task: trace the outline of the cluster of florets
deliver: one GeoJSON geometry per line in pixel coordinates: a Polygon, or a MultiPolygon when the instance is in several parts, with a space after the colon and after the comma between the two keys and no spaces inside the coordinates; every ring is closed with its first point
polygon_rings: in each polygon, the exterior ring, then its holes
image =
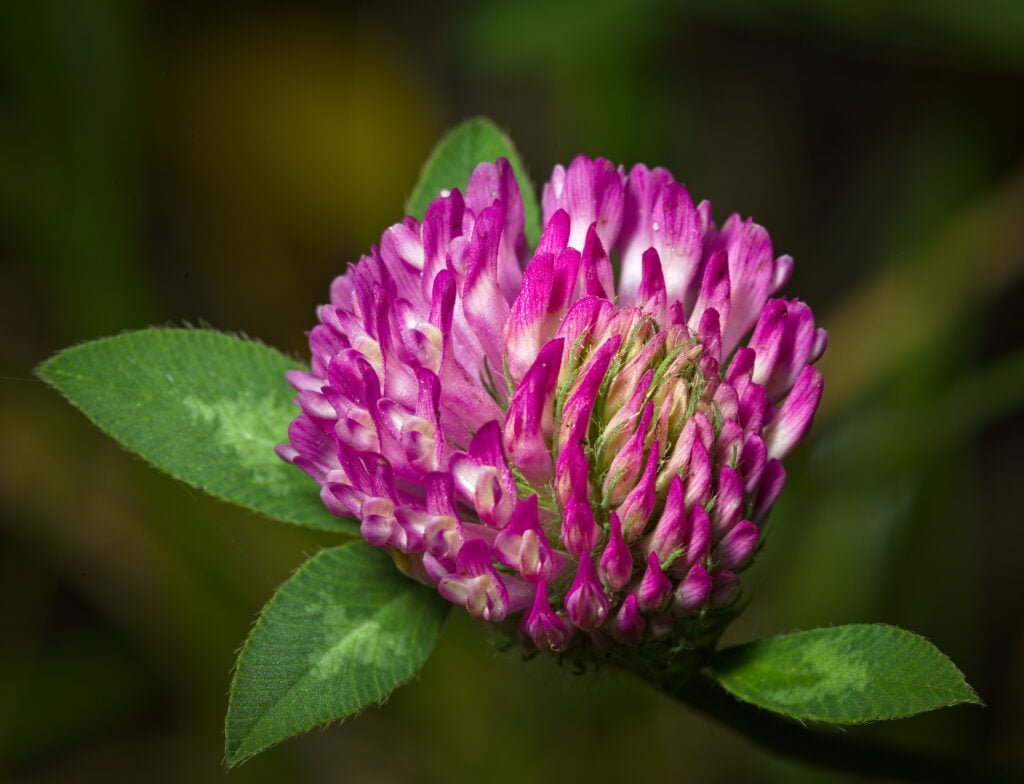
{"type": "Polygon", "coordinates": [[[529,643],[543,650],[564,651],[578,629],[594,640],[632,645],[668,636],[692,619],[737,601],[740,571],[749,563],[759,542],[760,527],[785,482],[781,460],[805,434],[821,397],[822,379],[813,364],[825,349],[826,337],[803,302],[772,297],[791,276],[792,258],[775,256],[766,230],[734,214],[717,229],[708,202],[696,204],[666,170],[635,166],[628,174],[607,161],[577,157],[567,169],[557,166],[543,192],[544,232],[532,254],[525,244],[520,190],[506,160],[478,165],[465,192],[442,192],[419,222],[411,217],[385,231],[379,245],[335,281],[310,337],[312,372],[290,374],[302,410],[279,453],[319,481],[324,504],[337,515],[356,517],[369,544],[390,550],[401,567],[480,619],[499,622],[520,613],[520,630],[529,643]]]}

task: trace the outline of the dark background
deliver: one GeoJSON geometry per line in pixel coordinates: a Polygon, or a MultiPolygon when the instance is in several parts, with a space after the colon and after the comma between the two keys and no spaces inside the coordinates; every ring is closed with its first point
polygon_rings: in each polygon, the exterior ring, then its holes
{"type": "MultiPolygon", "coordinates": [[[[297,354],[331,279],[397,221],[424,157],[445,128],[472,114],[488,114],[512,134],[537,181],[578,152],[667,166],[723,218],[734,210],[754,216],[798,263],[788,293],[808,300],[831,333],[824,402],[811,437],[790,462],[790,483],[773,515],[770,542],[750,575],[755,600],[729,633],[730,641],[825,624],[883,620],[921,632],[952,656],[988,703],[850,731],[856,736],[1024,763],[1024,522],[1021,505],[1024,374],[1024,2],[737,0],[672,3],[656,0],[331,6],[304,2],[278,5],[44,1],[0,5],[0,775],[13,782],[221,781],[222,720],[233,657],[260,606],[306,555],[337,540],[265,521],[210,500],[158,474],[108,441],[31,375],[31,368],[59,347],[130,328],[185,321],[244,331],[297,354]]],[[[776,759],[632,680],[606,675],[584,678],[494,652],[481,630],[456,612],[419,680],[345,725],[286,743],[229,775],[234,782],[822,781],[822,773],[776,759]]]]}

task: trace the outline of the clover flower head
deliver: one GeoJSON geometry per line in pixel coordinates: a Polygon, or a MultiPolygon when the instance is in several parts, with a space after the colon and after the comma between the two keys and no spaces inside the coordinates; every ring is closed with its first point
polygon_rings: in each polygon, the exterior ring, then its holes
{"type": "Polygon", "coordinates": [[[527,248],[520,190],[507,161],[479,164],[464,191],[441,192],[421,221],[409,217],[385,231],[379,245],[335,280],[310,336],[311,372],[290,373],[301,411],[278,453],[316,479],[328,510],[358,519],[367,542],[390,551],[401,568],[477,618],[497,623],[513,618],[528,645],[558,653],[577,643],[635,645],[676,636],[708,613],[730,613],[740,591],[739,575],[755,554],[764,520],[785,482],[782,460],[806,433],[822,394],[822,376],[814,366],[828,339],[805,302],[776,297],[793,270],[790,256],[775,256],[765,229],[734,214],[717,227],[707,201],[696,204],[665,168],[621,167],[579,156],[566,168],[557,165],[543,191],[544,230],[535,249],[527,248]]]}

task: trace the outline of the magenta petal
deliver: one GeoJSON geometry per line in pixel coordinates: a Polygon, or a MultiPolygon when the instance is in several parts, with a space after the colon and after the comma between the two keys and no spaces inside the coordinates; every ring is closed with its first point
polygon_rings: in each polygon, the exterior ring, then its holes
{"type": "Polygon", "coordinates": [[[570,216],[566,211],[559,209],[549,216],[545,217],[545,226],[533,255],[549,254],[558,255],[568,247],[571,224],[570,216]]]}
{"type": "Polygon", "coordinates": [[[503,527],[512,511],[515,502],[503,489],[496,469],[464,454],[456,453],[450,460],[449,467],[457,490],[462,499],[470,504],[484,523],[495,528],[503,527]]]}
{"type": "Polygon", "coordinates": [[[516,390],[509,405],[504,432],[505,442],[512,462],[529,482],[538,487],[549,481],[553,474],[553,465],[548,441],[552,435],[553,427],[552,409],[553,397],[561,363],[564,341],[559,338],[546,344],[516,390]]]}
{"type": "Polygon", "coordinates": [[[521,612],[530,606],[535,596],[535,589],[534,584],[514,575],[504,575],[503,579],[509,600],[508,611],[509,615],[521,612]]]}
{"type": "Polygon", "coordinates": [[[732,602],[739,592],[740,581],[736,574],[728,570],[716,571],[712,577],[712,587],[709,599],[710,606],[714,608],[722,607],[732,602]]]}
{"type": "Polygon", "coordinates": [[[599,530],[589,503],[584,495],[576,495],[568,500],[563,509],[561,533],[561,539],[566,550],[576,558],[589,557],[590,553],[597,543],[599,530]]]}
{"type": "MultiPolygon", "coordinates": [[[[607,471],[602,493],[606,503],[619,508],[620,519],[623,513],[624,502],[632,490],[637,487],[641,472],[645,467],[644,459],[646,438],[653,415],[653,403],[648,403],[643,412],[633,435],[613,459],[607,471]]],[[[627,522],[635,526],[645,522],[646,518],[640,521],[639,516],[650,491],[645,487],[635,501],[634,507],[628,510],[634,513],[629,521],[623,518],[624,532],[628,539],[634,532],[626,529],[627,522]]],[[[643,532],[641,527],[636,536],[643,532]]]]}
{"type": "Polygon", "coordinates": [[[674,476],[684,476],[688,470],[695,440],[698,435],[698,415],[687,420],[679,436],[658,477],[656,486],[659,492],[664,492],[674,476]]]}
{"type": "Polygon", "coordinates": [[[785,271],[778,268],[773,258],[772,244],[765,229],[749,220],[744,221],[734,214],[726,221],[715,240],[714,246],[724,249],[728,256],[730,277],[733,282],[731,297],[731,311],[723,330],[723,350],[728,355],[754,324],[776,281],[776,273],[785,271]]]}
{"type": "Polygon", "coordinates": [[[563,506],[568,506],[572,498],[577,498],[586,503],[589,496],[589,486],[588,482],[589,466],[585,453],[580,442],[574,439],[568,442],[560,452],[555,472],[555,487],[556,497],[563,506]]]}
{"type": "Polygon", "coordinates": [[[570,352],[580,341],[586,341],[602,330],[604,324],[608,322],[615,309],[612,303],[606,299],[596,296],[584,296],[571,305],[563,318],[557,333],[558,337],[565,339],[566,345],[570,347],[570,352]]]}
{"type": "Polygon", "coordinates": [[[591,558],[588,556],[580,559],[575,578],[565,598],[565,605],[571,620],[579,628],[586,630],[595,630],[605,621],[610,608],[608,600],[597,578],[591,558]]]}
{"type": "Polygon", "coordinates": [[[379,248],[380,259],[389,276],[394,280],[397,290],[410,293],[419,289],[419,273],[423,268],[426,259],[421,238],[420,225],[413,219],[406,220],[387,229],[382,236],[379,248]]]}
{"type": "Polygon", "coordinates": [[[739,569],[749,561],[753,554],[760,536],[760,531],[751,521],[743,520],[733,527],[722,539],[716,549],[718,567],[730,570],[739,569]]]}
{"type": "Polygon", "coordinates": [[[788,308],[785,300],[774,299],[767,302],[761,313],[749,342],[749,349],[754,352],[755,358],[751,378],[755,382],[764,386],[770,379],[777,365],[788,318],[788,308]]]}
{"type": "Polygon", "coordinates": [[[278,445],[276,449],[278,455],[283,459],[294,464],[304,470],[318,482],[323,484],[329,471],[339,466],[336,454],[334,439],[330,433],[304,415],[299,415],[290,425],[288,431],[289,443],[278,445]]]}
{"type": "Polygon", "coordinates": [[[319,392],[325,383],[324,379],[313,374],[298,370],[290,370],[285,373],[286,381],[298,391],[312,391],[319,392]]]}
{"type": "Polygon", "coordinates": [[[686,188],[675,182],[667,170],[660,168],[649,170],[640,164],[630,170],[621,242],[622,276],[620,291],[626,302],[632,301],[640,281],[642,254],[649,248],[654,247],[661,260],[669,303],[679,302],[684,309],[692,308],[703,266],[702,255],[701,219],[686,188]]]}
{"type": "Polygon", "coordinates": [[[656,553],[661,562],[668,561],[675,552],[683,548],[686,536],[686,522],[683,486],[680,476],[673,476],[661,516],[653,532],[645,541],[643,547],[645,553],[656,553]]]}
{"type": "MultiPolygon", "coordinates": [[[[633,293],[637,291],[641,277],[641,261],[643,252],[656,244],[652,223],[655,204],[668,184],[673,181],[671,173],[663,168],[649,169],[642,164],[637,164],[629,172],[625,196],[623,220],[620,243],[622,252],[621,294],[631,302],[633,293]]],[[[699,233],[697,237],[699,254],[699,233]]]]}
{"type": "Polygon", "coordinates": [[[659,332],[629,361],[616,373],[608,389],[604,407],[605,414],[615,414],[613,418],[608,424],[609,429],[622,420],[619,416],[622,407],[632,399],[637,399],[637,403],[632,409],[633,416],[640,411],[646,400],[647,391],[654,376],[654,371],[650,366],[655,357],[664,350],[667,333],[659,332]]]}
{"type": "Polygon", "coordinates": [[[750,433],[747,437],[740,454],[739,462],[737,466],[737,471],[744,480],[744,485],[746,493],[753,493],[759,485],[767,460],[767,450],[764,440],[756,433],[750,433]]]}
{"type": "Polygon", "coordinates": [[[644,252],[642,258],[642,273],[637,298],[638,304],[660,321],[665,321],[667,303],[667,299],[664,276],[660,259],[657,250],[652,247],[644,252]]]}
{"type": "Polygon", "coordinates": [[[686,548],[682,561],[687,566],[701,563],[707,559],[710,550],[711,534],[710,518],[703,506],[696,506],[691,510],[686,548]]]}
{"type": "Polygon", "coordinates": [[[775,260],[772,277],[771,286],[771,293],[776,293],[782,289],[789,281],[793,272],[794,262],[793,258],[788,255],[782,255],[775,260]]]}
{"type": "Polygon", "coordinates": [[[504,224],[504,208],[498,201],[477,216],[472,242],[467,245],[466,274],[461,290],[463,314],[480,342],[492,368],[502,368],[502,351],[505,326],[510,314],[508,302],[501,290],[498,278],[499,245],[504,224]]]}
{"type": "Polygon", "coordinates": [[[550,311],[552,288],[555,282],[555,256],[551,254],[537,254],[525,269],[522,287],[512,304],[506,325],[504,341],[505,355],[512,378],[517,381],[521,379],[535,360],[541,347],[553,334],[557,324],[552,322],[549,315],[550,311]]]}
{"type": "Polygon", "coordinates": [[[429,323],[433,326],[443,335],[450,335],[452,331],[454,308],[457,295],[457,287],[455,277],[451,272],[446,269],[439,272],[434,281],[430,295],[431,305],[429,319],[429,323]]]}
{"type": "Polygon", "coordinates": [[[712,589],[712,577],[702,565],[697,564],[692,567],[684,578],[675,589],[672,609],[674,613],[681,614],[695,613],[702,609],[707,602],[712,589]]]}
{"type": "Polygon", "coordinates": [[[686,320],[684,308],[679,301],[672,301],[668,309],[667,320],[670,325],[675,326],[686,327],[686,320]]]}
{"type": "Polygon", "coordinates": [[[431,442],[433,438],[429,424],[413,414],[406,413],[403,407],[391,399],[385,398],[378,401],[374,419],[378,424],[382,456],[401,467],[407,463],[422,471],[430,471],[437,467],[433,459],[434,453],[431,442]]]}
{"type": "MultiPolygon", "coordinates": [[[[711,359],[719,363],[722,353],[721,322],[718,309],[708,307],[703,313],[695,329],[696,333],[701,339],[703,350],[702,360],[711,359]]],[[[717,377],[717,373],[708,373],[702,368],[706,380],[712,375],[717,377]]]]}
{"type": "Polygon", "coordinates": [[[466,205],[477,216],[497,200],[503,207],[503,223],[501,231],[497,270],[498,283],[506,301],[511,302],[520,287],[522,279],[522,262],[526,252],[524,229],[524,211],[518,184],[511,166],[504,157],[493,163],[480,163],[474,170],[467,185],[465,197],[466,205]]]}
{"type": "Polygon", "coordinates": [[[747,347],[742,347],[737,349],[727,367],[724,378],[724,381],[735,386],[742,395],[742,389],[740,383],[741,379],[749,379],[756,360],[756,353],[753,348],[747,347]]]}
{"type": "Polygon", "coordinates": [[[422,227],[424,258],[421,288],[423,296],[429,299],[436,283],[436,278],[446,267],[446,253],[453,239],[461,234],[465,207],[464,199],[458,189],[453,189],[449,194],[438,198],[426,210],[422,227]]]}
{"type": "Polygon", "coordinates": [[[767,516],[772,506],[780,493],[785,481],[785,471],[781,462],[777,460],[771,460],[766,463],[754,508],[753,517],[755,523],[760,524],[767,516]]]}
{"type": "Polygon", "coordinates": [[[614,292],[614,274],[608,254],[601,242],[596,231],[596,224],[592,224],[588,230],[581,255],[581,269],[583,281],[583,293],[588,296],[594,296],[609,300],[613,298],[614,292]]]}
{"type": "Polygon", "coordinates": [[[558,324],[564,316],[568,308],[575,299],[581,261],[581,253],[574,248],[568,248],[557,256],[554,267],[555,272],[549,306],[549,318],[554,322],[551,331],[551,335],[557,330],[558,324]]]}
{"type": "Polygon", "coordinates": [[[552,549],[544,532],[538,523],[538,497],[533,495],[519,503],[508,524],[496,536],[494,542],[494,554],[504,564],[517,570],[527,582],[553,579],[565,564],[565,557],[552,549]]]}
{"type": "MultiPolygon", "coordinates": [[[[356,452],[344,443],[337,443],[336,448],[336,456],[341,468],[341,472],[347,480],[342,486],[350,485],[349,490],[356,488],[361,494],[372,493],[370,474],[367,470],[360,454],[356,452]]],[[[328,482],[324,488],[332,488],[336,479],[328,475],[328,482]]]]}
{"type": "Polygon", "coordinates": [[[455,516],[454,500],[453,496],[454,490],[453,480],[450,474],[439,472],[435,472],[427,475],[425,483],[426,487],[426,511],[436,514],[455,516]]]}
{"type": "MultiPolygon", "coordinates": [[[[449,561],[437,558],[429,552],[425,552],[422,557],[423,568],[426,575],[429,580],[435,587],[439,586],[440,582],[446,578],[450,578],[454,574],[455,568],[454,560],[449,561]]],[[[459,604],[463,603],[465,599],[450,599],[442,593],[441,595],[445,598],[459,604]]]]}
{"type": "Polygon", "coordinates": [[[821,328],[817,328],[815,334],[815,340],[810,355],[807,360],[809,364],[815,363],[824,353],[827,347],[829,336],[827,331],[821,328]]]}
{"type": "MultiPolygon", "coordinates": [[[[497,533],[492,527],[483,524],[464,521],[458,523],[459,538],[462,543],[479,540],[486,544],[490,551],[492,549],[497,533]]],[[[492,559],[494,554],[491,553],[492,559]]]]}
{"type": "Polygon", "coordinates": [[[558,439],[559,450],[563,449],[570,440],[581,441],[589,424],[591,413],[596,402],[597,395],[611,362],[619,348],[622,338],[616,334],[603,343],[588,361],[568,398],[563,408],[558,439]]]}
{"type": "Polygon", "coordinates": [[[705,504],[710,500],[712,477],[712,461],[707,449],[702,441],[696,440],[693,445],[690,459],[689,474],[687,479],[685,499],[687,508],[705,504]]]}
{"type": "Polygon", "coordinates": [[[665,274],[666,290],[670,301],[679,300],[685,307],[692,308],[696,297],[697,285],[701,278],[703,261],[700,234],[700,218],[687,189],[681,184],[673,182],[666,186],[655,203],[651,224],[654,242],[660,256],[665,274]]]}
{"type": "Polygon", "coordinates": [[[745,503],[745,493],[742,481],[734,470],[726,465],[720,471],[717,489],[717,501],[711,513],[712,528],[716,537],[720,537],[732,529],[742,515],[745,503]]]}
{"type": "Polygon", "coordinates": [[[488,546],[481,540],[471,540],[462,546],[456,560],[459,574],[443,577],[438,584],[438,591],[448,600],[465,605],[474,618],[497,622],[505,619],[510,609],[509,593],[502,579],[492,565],[488,546]]]}
{"type": "Polygon", "coordinates": [[[787,305],[788,313],[785,331],[782,337],[778,361],[771,378],[766,385],[770,399],[779,400],[790,391],[806,364],[813,362],[820,354],[814,354],[819,350],[823,352],[825,347],[822,335],[816,327],[812,311],[806,304],[798,300],[790,300],[787,305]]]}
{"type": "MultiPolygon", "coordinates": [[[[629,371],[625,369],[618,373],[610,388],[609,393],[605,400],[605,414],[615,411],[598,440],[600,447],[598,458],[606,462],[609,457],[618,454],[634,432],[642,410],[648,402],[648,395],[654,376],[654,370],[647,370],[642,377],[632,385],[633,390],[630,398],[620,408],[617,400],[613,402],[617,386],[629,371]]],[[[629,388],[623,383],[623,391],[629,388]]]]}
{"type": "Polygon", "coordinates": [[[514,380],[520,380],[534,361],[542,345],[553,337],[558,330],[561,321],[573,299],[580,262],[580,253],[572,248],[558,253],[538,253],[526,268],[522,288],[512,304],[505,328],[504,346],[510,374],[514,380]]]}
{"type": "Polygon", "coordinates": [[[823,389],[823,377],[815,367],[805,366],[775,418],[765,431],[765,444],[769,458],[782,459],[797,445],[809,428],[820,401],[823,389]]]}
{"type": "Polygon", "coordinates": [[[599,563],[598,570],[604,584],[612,591],[621,590],[629,581],[632,575],[633,567],[633,560],[631,552],[624,540],[620,521],[616,513],[612,512],[610,519],[610,531],[608,541],[599,563]]]}
{"type": "MultiPolygon", "coordinates": [[[[709,344],[709,355],[702,356],[698,361],[698,365],[704,384],[704,397],[713,399],[720,381],[720,347],[717,342],[709,344]]],[[[705,312],[713,314],[714,310],[705,312]]]]}
{"type": "Polygon", "coordinates": [[[612,623],[611,633],[617,639],[627,645],[637,645],[642,638],[646,623],[639,610],[637,596],[632,593],[626,597],[612,623]]]}
{"type": "Polygon", "coordinates": [[[505,450],[500,426],[496,420],[491,420],[482,425],[472,439],[469,446],[469,455],[485,465],[495,466],[503,490],[510,496],[514,498],[516,491],[516,485],[505,456],[505,450]]]}
{"type": "Polygon", "coordinates": [[[488,575],[494,570],[489,549],[484,541],[479,539],[468,540],[460,550],[456,558],[457,567],[463,574],[469,577],[476,577],[488,575]]]}
{"type": "Polygon", "coordinates": [[[657,612],[663,609],[672,594],[673,583],[663,571],[656,553],[652,552],[648,557],[647,567],[636,593],[640,610],[644,612],[657,612]]]}
{"type": "Polygon", "coordinates": [[[766,391],[763,386],[756,383],[750,382],[746,386],[739,402],[739,420],[744,429],[748,431],[760,431],[767,421],[770,409],[770,405],[766,391]]]}
{"type": "Polygon", "coordinates": [[[718,313],[720,323],[724,331],[729,322],[731,306],[731,284],[728,259],[725,253],[719,251],[711,254],[705,268],[697,301],[690,314],[689,324],[692,329],[696,329],[700,323],[705,311],[713,308],[718,313]]]}
{"type": "Polygon", "coordinates": [[[424,521],[423,534],[424,550],[440,562],[455,569],[455,558],[465,540],[463,534],[463,527],[454,515],[438,514],[432,514],[424,521]]]}
{"type": "Polygon", "coordinates": [[[582,155],[576,157],[567,168],[556,166],[542,193],[543,214],[546,222],[559,209],[565,210],[571,217],[571,228],[569,246],[582,250],[586,233],[591,224],[597,223],[599,236],[605,248],[614,247],[621,226],[624,201],[624,173],[605,159],[592,160],[582,155]]]}
{"type": "Polygon", "coordinates": [[[380,455],[369,455],[364,458],[370,478],[370,487],[374,495],[383,498],[396,499],[393,467],[388,460],[380,455]]]}
{"type": "Polygon", "coordinates": [[[735,387],[731,384],[726,382],[719,384],[714,394],[714,401],[718,409],[721,420],[738,420],[740,415],[739,396],[735,387]]]}
{"type": "MultiPolygon", "coordinates": [[[[457,521],[453,518],[442,515],[430,514],[415,506],[406,504],[396,508],[395,515],[407,538],[407,546],[401,549],[406,552],[425,552],[428,548],[428,535],[430,539],[430,547],[436,546],[436,538],[438,529],[444,527],[457,530],[457,521]]],[[[457,551],[457,547],[450,551],[452,555],[457,551]]]]}
{"type": "Polygon", "coordinates": [[[619,507],[618,512],[626,541],[632,543],[639,539],[645,532],[656,502],[655,483],[660,451],[659,441],[655,441],[649,451],[644,472],[637,481],[635,486],[619,507]]]}
{"type": "Polygon", "coordinates": [[[712,457],[715,465],[735,465],[740,456],[745,434],[742,427],[734,420],[726,420],[719,431],[715,446],[715,451],[712,457]]]}
{"type": "Polygon", "coordinates": [[[416,463],[416,467],[428,472],[435,470],[440,465],[444,451],[444,441],[440,421],[440,406],[441,390],[439,378],[428,370],[421,369],[416,372],[419,388],[416,412],[418,419],[423,425],[416,424],[423,430],[424,436],[433,439],[433,448],[428,444],[424,445],[422,461],[416,463]]]}
{"type": "Polygon", "coordinates": [[[538,649],[556,653],[563,651],[567,648],[572,636],[572,628],[565,624],[551,608],[548,597],[547,584],[543,579],[537,583],[532,608],[523,617],[520,628],[523,635],[529,639],[538,649]]]}
{"type": "Polygon", "coordinates": [[[360,533],[367,542],[375,547],[391,546],[404,550],[404,537],[402,530],[395,517],[393,504],[388,504],[387,499],[369,499],[377,504],[364,503],[360,511],[361,522],[360,527],[360,533]]]}

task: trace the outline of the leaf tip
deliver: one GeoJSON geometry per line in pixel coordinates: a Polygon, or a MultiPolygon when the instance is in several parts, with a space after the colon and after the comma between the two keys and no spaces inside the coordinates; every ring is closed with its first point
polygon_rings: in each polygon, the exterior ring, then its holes
{"type": "Polygon", "coordinates": [[[32,370],[32,375],[55,389],[59,389],[56,377],[55,369],[61,358],[70,348],[65,348],[59,350],[38,363],[32,370]]]}

